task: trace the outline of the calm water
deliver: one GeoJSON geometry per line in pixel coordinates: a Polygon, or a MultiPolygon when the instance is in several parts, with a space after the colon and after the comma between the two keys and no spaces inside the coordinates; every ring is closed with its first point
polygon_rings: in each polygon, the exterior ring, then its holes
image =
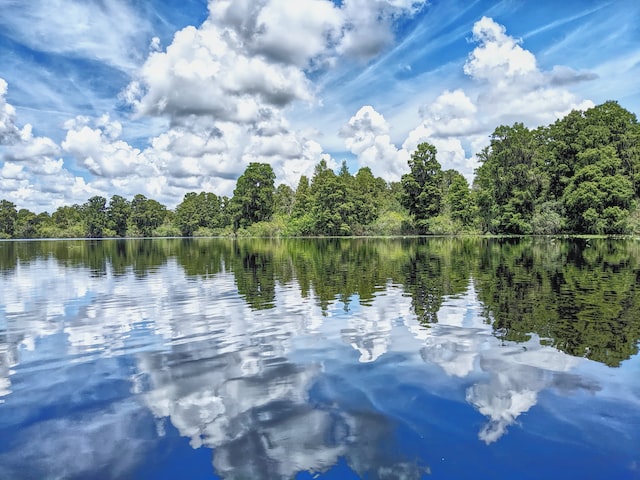
{"type": "Polygon", "coordinates": [[[0,478],[267,479],[400,479],[436,478],[457,479],[634,479],[640,476],[640,242],[628,240],[542,239],[503,240],[434,238],[385,240],[168,240],[0,242],[0,478]]]}

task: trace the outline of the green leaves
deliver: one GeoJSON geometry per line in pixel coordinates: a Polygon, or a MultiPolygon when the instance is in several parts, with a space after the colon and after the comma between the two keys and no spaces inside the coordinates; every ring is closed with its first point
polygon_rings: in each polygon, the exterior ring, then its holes
{"type": "Polygon", "coordinates": [[[139,234],[145,237],[151,237],[154,229],[162,225],[167,214],[167,210],[165,206],[152,199],[147,199],[143,194],[137,194],[131,202],[131,221],[137,230],[139,234]]]}
{"type": "Polygon", "coordinates": [[[174,220],[174,224],[180,231],[183,236],[190,237],[200,228],[213,229],[220,228],[226,225],[226,220],[224,217],[224,199],[212,193],[201,192],[197,194],[194,192],[189,192],[185,196],[182,202],[176,207],[174,220]]]}
{"type": "Polygon", "coordinates": [[[107,213],[109,228],[115,232],[117,236],[123,237],[126,236],[129,218],[131,214],[131,203],[121,196],[115,194],[111,199],[107,211],[107,213]]]}
{"type": "Polygon", "coordinates": [[[15,204],[7,200],[0,200],[0,238],[11,238],[14,234],[18,215],[15,204]]]}
{"type": "Polygon", "coordinates": [[[102,237],[107,226],[106,203],[107,202],[105,198],[100,196],[93,196],[82,207],[82,211],[84,215],[86,230],[86,236],[90,238],[100,238],[102,237]]]}
{"type": "Polygon", "coordinates": [[[233,195],[232,204],[235,229],[246,227],[257,222],[270,220],[273,214],[275,206],[274,198],[275,190],[274,183],[275,179],[275,175],[272,168],[268,163],[249,163],[249,165],[243,174],[238,179],[233,195]]]}
{"type": "Polygon", "coordinates": [[[442,172],[440,164],[436,159],[437,149],[429,143],[421,143],[412,155],[409,161],[410,173],[402,176],[401,182],[404,192],[402,203],[414,218],[419,233],[427,233],[427,220],[439,214],[443,195],[441,190],[442,172]]]}
{"type": "Polygon", "coordinates": [[[621,162],[612,146],[606,146],[598,148],[591,148],[579,154],[578,159],[586,165],[579,169],[569,183],[563,195],[563,201],[567,211],[568,223],[572,230],[584,233],[627,233],[628,228],[626,222],[633,197],[633,185],[630,179],[620,172],[621,162]]]}

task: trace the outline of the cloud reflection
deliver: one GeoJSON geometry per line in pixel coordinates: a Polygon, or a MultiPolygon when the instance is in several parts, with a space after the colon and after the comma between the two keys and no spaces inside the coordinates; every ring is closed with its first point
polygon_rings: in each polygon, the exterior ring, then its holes
{"type": "MultiPolygon", "coordinates": [[[[6,332],[0,341],[0,401],[12,397],[11,372],[33,368],[49,374],[59,367],[65,373],[71,365],[91,365],[103,362],[123,376],[136,401],[112,401],[112,410],[74,420],[64,416],[24,429],[23,436],[39,427],[50,438],[56,438],[58,429],[72,429],[89,438],[90,449],[99,449],[100,440],[90,432],[104,432],[104,440],[117,444],[132,434],[137,400],[154,418],[161,436],[169,423],[196,448],[212,448],[212,467],[221,477],[292,478],[300,471],[325,472],[344,459],[355,472],[375,478],[420,478],[425,469],[388,451],[400,421],[372,399],[374,388],[339,370],[357,368],[357,374],[388,366],[389,353],[400,356],[409,369],[424,371],[424,362],[439,366],[445,374],[465,384],[465,400],[488,419],[478,437],[487,444],[497,441],[518,418],[537,404],[540,392],[551,388],[562,392],[597,391],[598,383],[571,373],[586,361],[544,345],[534,334],[526,343],[507,342],[496,337],[483,312],[472,283],[463,295],[444,297],[435,317],[439,321],[425,326],[418,321],[413,298],[404,287],[389,283],[363,302],[355,295],[347,301],[319,299],[312,287],[303,293],[294,275],[286,282],[273,279],[274,306],[256,310],[240,295],[236,276],[229,270],[200,276],[187,274],[173,256],[142,277],[125,268],[115,276],[110,266],[98,277],[85,267],[65,267],[51,258],[37,258],[0,277],[0,288],[14,293],[1,301],[2,327],[6,332]],[[127,368],[116,362],[126,355],[127,368]]],[[[61,391],[53,391],[48,375],[39,375],[32,390],[51,394],[57,402],[78,384],[70,381],[61,391]]],[[[40,466],[56,463],[55,453],[43,444],[40,452],[20,456],[25,461],[40,455],[40,466]]],[[[117,446],[110,444],[99,461],[122,456],[117,446]]],[[[89,461],[73,464],[74,476],[90,470],[89,461]]],[[[87,382],[91,388],[103,388],[100,371],[87,382]]],[[[69,446],[80,437],[61,434],[61,445],[69,446]]],[[[130,451],[143,455],[145,444],[141,439],[130,451]]],[[[126,466],[133,469],[133,456],[126,466]]]]}
{"type": "Polygon", "coordinates": [[[585,361],[548,346],[542,345],[538,336],[533,334],[527,342],[521,343],[504,341],[494,335],[493,328],[481,314],[481,306],[477,300],[472,284],[463,296],[446,299],[438,314],[439,322],[424,329],[413,320],[406,325],[425,345],[419,350],[424,361],[438,365],[450,376],[463,378],[484,374],[489,377],[487,381],[482,380],[468,387],[465,399],[489,420],[479,433],[479,438],[488,444],[495,442],[505,434],[508,427],[516,422],[519,416],[528,411],[537,404],[539,392],[553,387],[562,390],[579,388],[593,391],[599,388],[596,383],[575,382],[575,377],[567,373],[585,361]]]}
{"type": "MultiPolygon", "coordinates": [[[[300,357],[293,344],[292,333],[296,332],[296,341],[313,341],[313,334],[331,334],[322,324],[326,314],[320,307],[300,297],[297,289],[278,285],[275,296],[288,302],[278,301],[273,309],[256,311],[249,310],[230,312],[220,330],[226,330],[239,322],[244,325],[244,333],[236,337],[233,345],[223,345],[223,338],[209,338],[187,343],[173,342],[169,352],[139,354],[138,371],[147,378],[148,391],[143,394],[144,401],[156,417],[169,420],[195,449],[202,446],[213,449],[213,468],[224,478],[292,478],[300,471],[325,472],[344,457],[352,467],[377,478],[391,478],[383,472],[407,471],[407,478],[419,478],[423,468],[397,458],[375,458],[378,444],[391,436],[392,428],[385,416],[370,408],[356,413],[316,400],[311,392],[323,381],[324,369],[321,361],[293,361],[289,356],[300,357]]],[[[362,325],[348,334],[348,341],[365,346],[368,333],[378,337],[391,326],[385,323],[382,329],[377,329],[378,322],[372,319],[373,333],[362,325]]],[[[390,307],[392,302],[385,300],[383,305],[363,309],[362,314],[376,316],[390,307]]],[[[181,331],[180,317],[174,317],[173,331],[181,331]]],[[[372,352],[363,346],[361,352],[367,356],[372,352]]]]}

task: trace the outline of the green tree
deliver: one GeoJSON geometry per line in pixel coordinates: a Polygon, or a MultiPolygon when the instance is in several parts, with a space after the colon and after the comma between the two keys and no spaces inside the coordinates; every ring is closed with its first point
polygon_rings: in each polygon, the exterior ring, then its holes
{"type": "Polygon", "coordinates": [[[309,181],[307,177],[303,175],[300,178],[295,194],[294,202],[292,208],[292,216],[295,218],[299,218],[303,216],[309,212],[310,202],[310,188],[309,181]]]}
{"type": "Polygon", "coordinates": [[[292,213],[295,200],[295,193],[292,188],[285,184],[280,184],[276,189],[274,199],[275,209],[275,213],[281,215],[286,216],[290,216],[292,213]]]}
{"type": "Polygon", "coordinates": [[[16,224],[16,230],[14,236],[16,238],[22,238],[29,239],[42,237],[42,231],[40,230],[50,223],[50,217],[48,213],[44,212],[37,214],[26,209],[20,209],[18,212],[18,216],[16,224]]]}
{"type": "Polygon", "coordinates": [[[569,183],[578,170],[586,166],[583,159],[578,158],[579,154],[589,149],[611,146],[615,149],[615,154],[621,161],[620,169],[631,181],[636,195],[640,195],[640,126],[635,115],[623,108],[616,101],[609,101],[585,111],[574,111],[556,122],[548,130],[548,140],[550,155],[547,167],[550,174],[552,199],[560,199],[569,183]]]}
{"type": "Polygon", "coordinates": [[[141,235],[145,237],[149,237],[153,235],[153,230],[161,225],[164,221],[167,214],[167,210],[165,206],[152,199],[147,199],[143,194],[136,194],[131,203],[131,221],[141,235]]]}
{"type": "Polygon", "coordinates": [[[310,186],[308,178],[303,175],[300,178],[295,194],[290,219],[285,231],[286,234],[294,236],[309,235],[314,233],[314,220],[310,211],[311,199],[310,186]]]}
{"type": "Polygon", "coordinates": [[[243,228],[257,222],[270,220],[274,210],[274,202],[275,186],[274,188],[275,175],[270,164],[252,162],[238,179],[233,195],[232,201],[234,214],[234,229],[243,228]]]}
{"type": "Polygon", "coordinates": [[[174,223],[184,237],[191,237],[200,225],[201,221],[201,214],[198,208],[198,195],[194,192],[190,192],[184,195],[183,201],[176,207],[175,214],[174,223]]]}
{"type": "Polygon", "coordinates": [[[428,233],[428,220],[440,213],[442,198],[442,192],[441,188],[442,174],[441,166],[436,158],[437,151],[436,147],[428,143],[421,143],[411,157],[409,161],[410,173],[403,175],[401,181],[404,192],[402,203],[407,208],[414,219],[416,227],[419,233],[428,233]]]}
{"type": "Polygon", "coordinates": [[[82,211],[85,224],[85,233],[88,238],[102,238],[107,227],[106,198],[99,196],[92,196],[82,207],[82,211]]]}
{"type": "Polygon", "coordinates": [[[202,192],[198,195],[203,213],[201,220],[201,226],[212,229],[224,226],[222,216],[223,201],[222,198],[211,192],[202,192]]]}
{"type": "Polygon", "coordinates": [[[544,171],[539,168],[540,161],[537,154],[540,144],[541,132],[528,130],[522,123],[516,123],[512,127],[500,126],[492,133],[490,146],[478,155],[481,165],[477,170],[474,185],[477,191],[477,197],[483,224],[483,230],[496,233],[525,234],[532,233],[532,220],[536,205],[544,200],[543,191],[548,182],[544,171]]]}
{"type": "Polygon", "coordinates": [[[378,217],[380,212],[380,208],[383,202],[382,197],[386,194],[387,188],[387,184],[383,179],[375,177],[369,167],[363,167],[359,169],[354,178],[353,187],[349,193],[353,200],[355,221],[357,225],[365,227],[373,223],[378,217]]]}
{"type": "Polygon", "coordinates": [[[75,204],[71,206],[60,206],[51,216],[52,229],[50,237],[82,237],[86,235],[83,210],[81,205],[75,204]]]}
{"type": "Polygon", "coordinates": [[[345,199],[346,195],[345,188],[347,181],[348,171],[341,171],[342,179],[337,176],[327,165],[325,160],[321,160],[315,168],[310,188],[310,210],[313,221],[313,233],[325,235],[347,235],[351,233],[350,227],[342,216],[346,212],[345,199]]]}
{"type": "Polygon", "coordinates": [[[214,229],[224,226],[223,215],[223,199],[212,193],[202,192],[198,194],[194,192],[190,192],[185,195],[183,200],[176,208],[174,222],[175,226],[180,230],[182,235],[187,237],[191,236],[200,228],[214,229]]]}
{"type": "Polygon", "coordinates": [[[131,204],[124,197],[117,195],[113,195],[110,200],[107,210],[107,215],[109,228],[115,232],[117,236],[122,237],[126,236],[128,223],[129,218],[131,214],[131,204]]]}
{"type": "Polygon", "coordinates": [[[471,226],[475,218],[475,204],[471,194],[468,182],[462,174],[454,170],[447,170],[446,173],[449,179],[448,185],[444,195],[444,202],[452,219],[459,222],[464,226],[471,226]]]}
{"type": "Polygon", "coordinates": [[[0,200],[0,238],[10,238],[14,236],[18,215],[15,204],[7,200],[0,200]]]}
{"type": "Polygon", "coordinates": [[[627,221],[633,198],[633,182],[621,172],[622,161],[618,157],[613,146],[609,145],[603,147],[587,149],[577,155],[578,161],[586,166],[579,169],[571,180],[564,192],[563,199],[567,212],[569,227],[574,233],[627,233],[628,228],[627,221]]]}

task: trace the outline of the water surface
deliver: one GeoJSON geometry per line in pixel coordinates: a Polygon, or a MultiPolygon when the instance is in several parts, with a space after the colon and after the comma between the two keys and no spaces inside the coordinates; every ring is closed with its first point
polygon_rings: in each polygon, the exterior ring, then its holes
{"type": "Polygon", "coordinates": [[[520,239],[429,239],[251,240],[204,239],[0,242],[0,478],[146,478],[357,479],[482,478],[493,479],[640,478],[640,243],[632,240],[528,238],[520,239]]]}

